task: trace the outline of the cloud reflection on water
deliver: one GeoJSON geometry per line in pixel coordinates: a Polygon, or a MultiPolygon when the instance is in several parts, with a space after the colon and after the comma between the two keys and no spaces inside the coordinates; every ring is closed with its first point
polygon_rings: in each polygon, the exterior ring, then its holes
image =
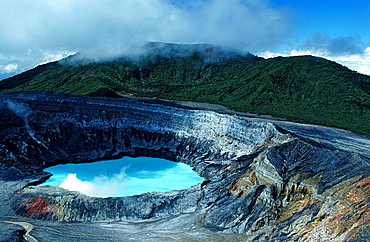
{"type": "Polygon", "coordinates": [[[79,191],[87,195],[97,197],[112,197],[136,195],[146,192],[154,191],[161,192],[173,190],[184,189],[201,182],[204,179],[200,177],[188,165],[157,158],[140,157],[138,158],[125,157],[119,160],[114,160],[83,164],[70,164],[51,167],[44,170],[54,174],[44,185],[60,186],[71,191],[79,191]]]}

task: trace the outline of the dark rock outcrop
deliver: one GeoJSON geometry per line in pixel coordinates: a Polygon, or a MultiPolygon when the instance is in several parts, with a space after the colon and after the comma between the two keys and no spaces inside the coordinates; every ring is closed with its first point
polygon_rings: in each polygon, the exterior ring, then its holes
{"type": "Polygon", "coordinates": [[[101,239],[124,240],[132,237],[137,240],[160,241],[166,239],[221,241],[234,240],[259,241],[366,241],[370,228],[370,163],[369,140],[351,133],[317,126],[308,126],[280,121],[267,122],[256,119],[201,110],[194,110],[124,99],[92,98],[45,92],[3,94],[0,97],[0,180],[1,200],[0,219],[4,221],[26,221],[40,226],[29,233],[40,241],[56,241],[63,236],[72,241],[84,241],[87,233],[101,239]],[[44,168],[58,164],[88,162],[127,156],[159,157],[188,164],[207,180],[188,189],[161,193],[153,192],[135,196],[118,198],[96,198],[50,186],[33,186],[46,180],[51,175],[43,172],[44,168]],[[100,222],[96,223],[77,223],[78,232],[66,231],[66,226],[72,226],[72,222],[100,222]]]}
{"type": "Polygon", "coordinates": [[[0,241],[9,242],[22,242],[26,241],[23,237],[26,233],[25,229],[22,227],[18,225],[14,224],[0,222],[0,241]]]}

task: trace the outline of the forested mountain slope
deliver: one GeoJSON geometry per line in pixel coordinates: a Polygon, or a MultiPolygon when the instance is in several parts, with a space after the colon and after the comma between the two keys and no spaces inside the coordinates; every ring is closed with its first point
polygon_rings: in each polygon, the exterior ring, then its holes
{"type": "Polygon", "coordinates": [[[267,114],[296,121],[337,127],[359,132],[370,133],[370,76],[360,74],[334,62],[322,58],[310,56],[288,57],[280,57],[269,59],[265,59],[249,54],[239,54],[234,51],[206,45],[191,45],[153,44],[146,53],[135,57],[123,57],[96,62],[85,58],[78,54],[59,61],[40,66],[16,76],[0,81],[0,92],[6,92],[40,90],[92,96],[106,96],[117,97],[121,94],[128,94],[178,100],[187,100],[220,104],[235,110],[260,114],[267,114]]]}

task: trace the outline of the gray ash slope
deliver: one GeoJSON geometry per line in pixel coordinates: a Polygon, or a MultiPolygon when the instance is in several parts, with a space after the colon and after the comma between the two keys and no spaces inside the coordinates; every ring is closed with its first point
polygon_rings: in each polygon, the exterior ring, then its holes
{"type": "Polygon", "coordinates": [[[102,98],[93,98],[46,92],[23,92],[19,93],[0,94],[0,151],[1,197],[0,222],[7,224],[9,229],[3,233],[21,241],[23,234],[16,225],[33,224],[33,230],[27,235],[39,241],[109,241],[124,241],[131,239],[138,241],[188,240],[219,241],[366,241],[370,233],[369,222],[370,164],[369,140],[346,132],[317,126],[309,126],[280,121],[271,121],[201,110],[195,110],[131,100],[102,98]],[[43,172],[43,168],[58,164],[88,162],[121,157],[126,155],[159,157],[188,164],[207,180],[188,189],[160,193],[152,192],[130,197],[114,198],[96,198],[50,186],[33,186],[44,181],[51,175],[43,172]]]}

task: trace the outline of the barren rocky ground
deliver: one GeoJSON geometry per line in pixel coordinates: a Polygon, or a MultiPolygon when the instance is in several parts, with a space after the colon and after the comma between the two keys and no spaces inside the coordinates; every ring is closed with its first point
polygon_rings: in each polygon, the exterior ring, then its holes
{"type": "Polygon", "coordinates": [[[342,130],[234,113],[221,107],[201,106],[196,109],[188,104],[125,99],[93,98],[46,92],[0,94],[0,236],[3,241],[211,241],[368,241],[370,234],[370,141],[368,137],[342,130]],[[43,182],[51,175],[43,172],[44,168],[58,164],[87,162],[127,156],[159,157],[188,164],[206,180],[188,189],[159,193],[152,192],[130,197],[114,198],[96,198],[50,186],[33,186],[43,182]]]}

